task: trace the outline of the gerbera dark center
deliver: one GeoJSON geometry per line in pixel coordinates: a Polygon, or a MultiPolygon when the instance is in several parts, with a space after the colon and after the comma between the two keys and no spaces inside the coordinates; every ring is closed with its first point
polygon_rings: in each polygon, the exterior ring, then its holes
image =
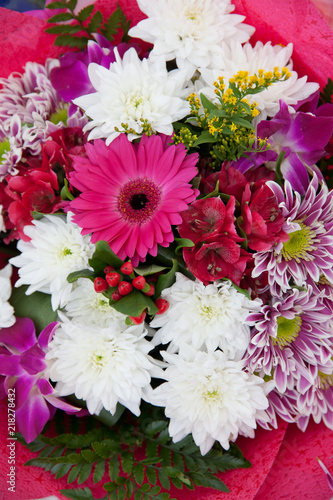
{"type": "Polygon", "coordinates": [[[123,218],[129,223],[135,225],[141,225],[151,220],[160,205],[162,197],[162,192],[160,187],[151,180],[146,178],[139,178],[130,181],[121,187],[118,199],[118,209],[123,218]]]}
{"type": "Polygon", "coordinates": [[[133,195],[133,196],[130,202],[131,207],[135,210],[139,210],[145,208],[145,207],[149,200],[148,199],[145,193],[140,193],[133,195]]]}

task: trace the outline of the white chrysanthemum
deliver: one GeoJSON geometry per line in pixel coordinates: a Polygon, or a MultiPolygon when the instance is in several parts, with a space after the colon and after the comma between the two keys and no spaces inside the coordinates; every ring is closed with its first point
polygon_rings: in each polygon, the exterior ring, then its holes
{"type": "Polygon", "coordinates": [[[259,69],[266,71],[274,71],[274,67],[282,68],[287,67],[291,73],[290,79],[280,82],[276,82],[262,92],[247,97],[249,101],[258,103],[257,109],[261,111],[259,119],[262,120],[275,115],[279,110],[279,99],[283,100],[287,104],[291,106],[313,94],[320,86],[316,83],[309,83],[306,76],[299,78],[296,72],[292,70],[292,61],[290,60],[293,49],[293,44],[291,43],[284,47],[279,45],[272,46],[270,42],[264,44],[258,41],[253,48],[249,42],[242,46],[240,43],[234,42],[228,46],[224,45],[224,55],[217,67],[212,70],[200,69],[201,75],[200,79],[195,83],[195,90],[203,93],[209,98],[215,102],[216,100],[213,83],[220,76],[224,77],[226,86],[230,79],[239,71],[248,71],[250,75],[257,74],[259,69]]]}
{"type": "Polygon", "coordinates": [[[247,42],[254,31],[254,27],[241,23],[246,17],[230,13],[236,8],[227,0],[155,0],[138,0],[139,8],[149,17],[140,22],[129,31],[130,35],[154,44],[151,56],[162,57],[167,61],[175,59],[179,68],[187,68],[189,79],[198,67],[216,67],[223,54],[221,47],[222,43],[236,40],[242,43],[247,42]]]}
{"type": "Polygon", "coordinates": [[[243,294],[237,291],[229,281],[205,285],[198,280],[194,282],[178,272],[176,282],[169,288],[162,291],[162,297],[169,301],[170,307],[165,313],[155,317],[151,323],[154,328],[161,327],[154,337],[154,344],[161,343],[165,344],[171,342],[169,349],[175,351],[184,343],[191,345],[196,349],[205,349],[212,351],[219,347],[227,354],[229,358],[242,357],[250,341],[250,329],[246,321],[251,311],[257,311],[261,304],[260,300],[251,301],[243,294]]]}
{"type": "Polygon", "coordinates": [[[152,61],[148,59],[140,60],[135,49],[131,48],[124,55],[122,60],[115,48],[116,62],[112,63],[109,69],[92,62],[88,68],[89,77],[96,92],[76,98],[73,102],[84,110],[92,120],[84,127],[84,131],[91,130],[88,139],[106,138],[106,145],[110,144],[119,134],[116,129],[123,131],[124,124],[135,132],[127,134],[130,140],[141,136],[143,132],[143,120],[147,121],[154,132],[171,135],[173,131],[172,123],[185,117],[189,112],[189,106],[183,90],[185,79],[183,72],[175,70],[168,73],[163,60],[152,61]]]}
{"type": "Polygon", "coordinates": [[[9,260],[13,265],[20,268],[19,273],[20,278],[14,286],[29,285],[25,294],[29,295],[36,291],[51,294],[51,303],[54,310],[65,305],[73,284],[67,283],[67,276],[72,272],[88,268],[88,261],[94,251],[94,246],[90,242],[90,236],[82,236],[79,227],[69,219],[71,214],[67,214],[67,222],[64,217],[55,215],[46,215],[41,220],[33,221],[33,225],[25,226],[24,231],[27,236],[31,238],[30,242],[18,241],[17,248],[23,253],[9,260]]]}
{"type": "Polygon", "coordinates": [[[105,328],[112,324],[116,328],[122,329],[126,328],[125,320],[126,316],[110,306],[109,299],[102,294],[95,292],[93,283],[87,279],[79,279],[74,290],[69,294],[65,308],[66,316],[70,318],[73,323],[78,323],[85,324],[89,323],[96,324],[103,328],[105,328]]]}
{"type": "Polygon", "coordinates": [[[129,327],[120,331],[111,325],[107,328],[101,328],[95,325],[74,324],[63,318],[65,322],[57,330],[49,347],[46,359],[50,361],[50,379],[57,383],[57,389],[61,396],[72,394],[86,402],[89,412],[99,414],[103,407],[114,415],[118,402],[125,406],[136,415],[140,414],[139,406],[145,390],[150,384],[151,376],[156,368],[146,354],[153,348],[152,344],[144,339],[146,333],[143,324],[129,327]]]}
{"type": "Polygon", "coordinates": [[[0,328],[7,328],[11,326],[15,323],[14,308],[10,305],[8,301],[11,295],[12,288],[11,283],[12,266],[9,264],[0,271],[0,328]]]}
{"type": "Polygon", "coordinates": [[[265,411],[268,407],[268,401],[265,394],[273,388],[274,384],[265,384],[262,378],[258,377],[243,370],[241,361],[228,360],[224,353],[217,351],[211,353],[197,352],[189,346],[184,346],[184,351],[181,355],[164,353],[165,360],[169,362],[169,366],[164,373],[164,378],[168,380],[153,391],[152,403],[159,406],[165,406],[165,415],[170,418],[169,433],[176,443],[191,433],[202,454],[206,454],[217,439],[223,448],[229,449],[229,442],[235,440],[239,433],[253,438],[257,418],[266,420],[265,411]]]}

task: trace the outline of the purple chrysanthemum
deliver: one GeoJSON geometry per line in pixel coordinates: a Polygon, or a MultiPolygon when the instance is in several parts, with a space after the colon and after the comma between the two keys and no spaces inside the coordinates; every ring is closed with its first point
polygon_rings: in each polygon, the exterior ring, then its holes
{"type": "Polygon", "coordinates": [[[255,279],[267,270],[269,283],[273,295],[280,295],[291,287],[291,280],[300,287],[309,277],[317,283],[323,274],[329,282],[333,282],[333,191],[329,192],[327,187],[324,183],[318,193],[318,179],[315,173],[303,199],[298,192],[293,192],[290,183],[286,181],[284,190],[274,182],[268,182],[269,187],[273,190],[278,200],[279,206],[286,221],[284,229],[290,236],[288,241],[275,245],[269,251],[258,252],[254,255],[255,265],[252,275],[255,279]]]}
{"type": "Polygon", "coordinates": [[[308,369],[307,365],[315,366],[317,370],[318,365],[327,365],[332,355],[333,336],[332,329],[331,312],[323,303],[318,300],[318,295],[313,293],[310,285],[307,290],[303,291],[293,289],[280,298],[273,298],[270,304],[264,305],[259,313],[253,313],[247,318],[255,324],[252,332],[252,336],[246,357],[246,361],[251,371],[261,372],[274,378],[278,391],[283,394],[287,389],[292,389],[296,383],[299,393],[304,393],[314,382],[312,371],[308,369]]]}

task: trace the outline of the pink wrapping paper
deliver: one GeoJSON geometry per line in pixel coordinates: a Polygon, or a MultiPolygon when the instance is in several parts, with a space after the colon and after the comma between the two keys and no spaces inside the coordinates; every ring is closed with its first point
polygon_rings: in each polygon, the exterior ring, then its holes
{"type": "MultiPolygon", "coordinates": [[[[238,443],[245,455],[252,463],[252,468],[229,472],[222,476],[231,491],[230,495],[198,487],[195,492],[173,489],[171,495],[180,500],[330,500],[333,495],[327,484],[325,475],[317,463],[316,457],[320,457],[329,469],[333,471],[333,433],[322,425],[311,424],[304,434],[295,427],[282,422],[278,430],[270,432],[258,429],[255,440],[240,438],[238,443]]],[[[310,0],[234,0],[237,13],[247,16],[246,22],[257,27],[253,40],[271,41],[275,44],[294,42],[294,67],[301,77],[306,73],[311,81],[317,81],[324,86],[328,76],[333,77],[333,32],[310,0]]],[[[53,36],[44,33],[45,22],[34,17],[0,8],[0,51],[1,55],[0,76],[6,77],[13,71],[21,71],[25,63],[30,60],[42,63],[49,57],[56,57],[64,50],[53,46],[53,36]]],[[[30,500],[55,494],[60,499],[65,499],[58,491],[68,486],[65,479],[56,480],[48,473],[34,467],[23,467],[24,462],[35,456],[17,442],[16,451],[16,493],[9,492],[7,488],[8,461],[7,434],[7,408],[0,408],[0,500],[30,500]]],[[[120,5],[135,25],[143,17],[134,0],[119,0],[120,5]]],[[[96,0],[96,5],[106,16],[116,8],[116,0],[96,0]]],[[[88,483],[92,490],[103,496],[103,491],[88,483]]]]}

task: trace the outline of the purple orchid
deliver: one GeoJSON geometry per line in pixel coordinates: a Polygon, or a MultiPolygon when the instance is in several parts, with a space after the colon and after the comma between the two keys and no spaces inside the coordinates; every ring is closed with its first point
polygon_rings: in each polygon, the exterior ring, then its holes
{"type": "MultiPolygon", "coordinates": [[[[59,95],[66,101],[69,102],[76,98],[96,91],[91,82],[88,75],[88,67],[90,63],[95,63],[109,69],[110,64],[115,62],[114,46],[103,36],[97,34],[95,37],[97,41],[89,41],[87,49],[81,52],[68,52],[60,58],[60,66],[53,68],[50,74],[50,79],[54,88],[58,91],[59,95]]],[[[122,43],[116,46],[121,58],[130,47],[127,43],[122,43]]]]}
{"type": "Polygon", "coordinates": [[[325,149],[331,138],[333,131],[333,105],[325,105],[318,108],[314,114],[306,112],[298,111],[292,114],[289,111],[288,105],[280,100],[280,110],[272,120],[264,120],[259,123],[257,131],[260,138],[268,138],[272,148],[277,152],[284,151],[286,153],[281,165],[281,172],[284,178],[288,180],[294,190],[304,195],[309,184],[308,166],[317,171],[317,176],[321,175],[315,165],[326,153],[325,149]]]}
{"type": "Polygon", "coordinates": [[[17,426],[24,438],[28,443],[33,441],[43,429],[47,421],[52,418],[57,407],[69,413],[75,413],[81,410],[58,398],[55,390],[49,382],[48,371],[48,366],[45,360],[46,349],[57,327],[57,322],[52,323],[43,330],[37,339],[33,322],[30,318],[17,318],[13,327],[0,329],[0,385],[0,395],[6,395],[15,391],[15,414],[17,426]]]}

